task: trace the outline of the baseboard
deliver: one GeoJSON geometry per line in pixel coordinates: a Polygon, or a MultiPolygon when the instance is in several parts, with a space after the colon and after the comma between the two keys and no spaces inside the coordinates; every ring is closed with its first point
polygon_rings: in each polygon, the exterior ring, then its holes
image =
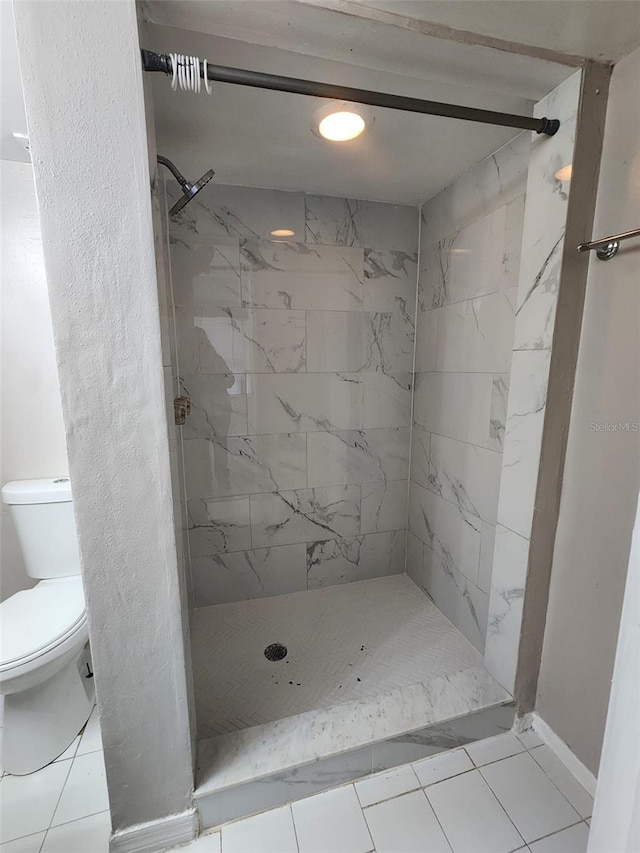
{"type": "Polygon", "coordinates": [[[198,820],[195,808],[178,814],[168,816],[159,820],[131,826],[124,830],[115,832],[111,835],[109,853],[158,853],[172,847],[190,842],[195,838],[198,827],[198,820]]]}
{"type": "Polygon", "coordinates": [[[525,716],[530,723],[532,728],[540,737],[557,755],[574,776],[591,796],[595,796],[597,780],[593,773],[580,761],[570,748],[537,713],[537,711],[525,716]]]}

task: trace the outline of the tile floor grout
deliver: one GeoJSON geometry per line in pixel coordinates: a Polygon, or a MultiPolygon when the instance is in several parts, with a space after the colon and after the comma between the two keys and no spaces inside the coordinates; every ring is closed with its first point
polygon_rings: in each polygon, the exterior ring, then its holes
{"type": "MultiPolygon", "coordinates": [[[[309,853],[310,831],[337,839],[345,825],[356,837],[357,853],[388,853],[395,834],[416,833],[424,819],[430,832],[455,853],[469,849],[459,835],[455,809],[461,790],[469,792],[470,801],[464,804],[489,840],[500,838],[500,853],[533,853],[533,847],[545,841],[544,849],[559,849],[565,840],[582,844],[588,834],[590,816],[584,817],[566,796],[562,788],[534,758],[523,759],[545,744],[532,736],[526,739],[528,746],[512,731],[481,741],[477,741],[344,784],[276,808],[205,831],[193,844],[176,849],[176,853],[239,853],[250,848],[241,845],[252,820],[253,853],[273,851],[277,839],[259,828],[269,814],[275,822],[275,836],[287,827],[286,851],[309,853]],[[499,786],[503,799],[513,780],[531,791],[531,812],[521,810],[523,798],[503,801],[482,772],[503,762],[502,776],[492,773],[493,782],[503,779],[499,786]],[[430,794],[439,784],[457,781],[470,775],[465,787],[441,788],[435,802],[430,794]],[[458,763],[444,757],[462,753],[470,766],[460,772],[458,763]],[[486,822],[482,824],[488,796],[492,799],[486,822]],[[537,811],[544,802],[551,803],[549,813],[537,811]],[[549,831],[548,827],[572,819],[570,823],[549,831]],[[438,760],[442,766],[437,771],[435,762],[428,773],[425,768],[438,760]],[[306,801],[307,805],[298,810],[295,805],[306,801]],[[558,842],[548,841],[559,835],[558,842]],[[508,752],[518,745],[518,752],[508,752]],[[517,828],[524,821],[525,830],[517,828]],[[525,834],[535,836],[526,841],[525,834]],[[493,759],[492,754],[505,753],[493,759]]],[[[89,799],[82,806],[90,812],[61,822],[55,822],[65,791],[77,790],[84,777],[78,774],[68,790],[74,763],[101,752],[100,748],[78,754],[88,723],[72,756],[54,761],[47,769],[68,761],[68,768],[52,772],[59,791],[46,827],[8,839],[0,845],[0,853],[10,853],[14,849],[36,853],[70,848],[76,826],[84,853],[107,853],[109,831],[108,810],[89,799]]],[[[572,780],[590,797],[561,761],[568,774],[564,788],[573,794],[572,780]]],[[[72,814],[74,803],[68,798],[60,815],[72,814]]],[[[87,762],[87,771],[97,776],[95,760],[87,762]]],[[[2,774],[2,785],[12,778],[26,778],[2,774]]],[[[553,763],[548,763],[556,778],[560,778],[553,763]]],[[[581,810],[587,812],[590,800],[585,800],[581,810]]],[[[31,811],[25,808],[26,821],[32,819],[31,811]]],[[[96,787],[94,796],[101,796],[102,787],[96,787]]],[[[97,733],[94,727],[88,737],[93,738],[97,733]]],[[[343,849],[333,844],[325,849],[343,849]]]]}
{"type": "MultiPolygon", "coordinates": [[[[4,851],[6,847],[33,839],[35,844],[30,848],[30,853],[41,853],[46,849],[49,836],[60,828],[68,828],[79,822],[102,815],[109,814],[108,800],[106,796],[106,782],[104,778],[103,762],[97,762],[96,755],[103,755],[102,745],[93,748],[92,740],[100,732],[95,707],[88,721],[69,747],[61,755],[40,771],[24,776],[15,776],[3,771],[0,781],[4,785],[8,784],[8,780],[25,780],[26,786],[37,782],[39,774],[52,768],[61,768],[63,775],[56,783],[59,789],[55,802],[49,805],[50,817],[44,825],[34,831],[31,827],[25,833],[8,838],[0,843],[0,851],[4,851]],[[66,793],[70,790],[68,786],[75,765],[79,762],[85,763],[88,758],[92,765],[100,763],[103,771],[89,776],[98,782],[94,795],[101,799],[87,805],[80,815],[70,818],[59,810],[66,793]],[[88,738],[84,745],[92,747],[82,752],[84,738],[88,738]],[[36,840],[42,835],[39,844],[36,840]]],[[[66,804],[65,811],[74,806],[72,801],[66,804]]],[[[108,835],[104,836],[104,844],[108,845],[108,835]]]]}
{"type": "MultiPolygon", "coordinates": [[[[52,813],[51,819],[44,833],[39,849],[38,853],[41,853],[43,847],[46,841],[47,836],[50,829],[61,800],[65,788],[69,778],[75,757],[73,757],[67,761],[69,761],[69,767],[63,783],[61,787],[59,795],[52,813]]],[[[63,763],[62,761],[58,763],[63,763]]]]}
{"type": "MultiPolygon", "coordinates": [[[[511,848],[513,852],[520,850],[528,850],[529,846],[584,824],[589,830],[588,818],[584,818],[580,815],[561,789],[540,764],[534,759],[536,766],[551,784],[564,803],[573,811],[578,819],[560,828],[526,840],[518,828],[504,805],[483,774],[482,769],[519,756],[526,755],[546,744],[542,741],[527,747],[515,733],[506,733],[487,740],[493,740],[507,736],[516,737],[521,746],[520,750],[514,753],[479,764],[467,753],[466,745],[416,762],[409,763],[403,766],[411,769],[415,775],[414,764],[423,764],[445,754],[460,751],[466,753],[473,767],[461,772],[456,772],[450,776],[424,785],[420,784],[420,780],[416,775],[417,786],[363,806],[357,787],[357,781],[328,790],[337,790],[353,788],[370,835],[371,830],[367,817],[367,812],[382,804],[398,800],[407,795],[419,791],[423,793],[451,850],[455,852],[455,848],[428,797],[427,790],[440,782],[448,781],[472,773],[477,773],[489,790],[493,798],[520,839],[519,847],[511,848]]],[[[205,833],[202,837],[211,836],[212,839],[226,827],[242,823],[246,818],[225,824],[205,833]]],[[[381,778],[394,772],[387,770],[366,779],[381,778]]],[[[296,834],[296,841],[300,851],[295,819],[292,812],[294,830],[296,834]]],[[[315,795],[304,799],[313,799],[315,795]]]]}
{"type": "MultiPolygon", "coordinates": [[[[499,798],[491,786],[482,773],[480,767],[476,765],[470,755],[471,760],[474,765],[474,771],[467,771],[472,772],[477,771],[480,775],[491,792],[492,795],[497,802],[507,818],[513,827],[515,831],[521,838],[525,847],[527,846],[527,842],[512,819],[504,805],[499,798]]],[[[499,762],[490,762],[486,765],[482,766],[487,766],[490,764],[494,764],[499,762]]],[[[506,758],[497,760],[506,760],[506,758]]],[[[453,845],[451,845],[452,849],[453,851],[453,845]]],[[[524,751],[528,752],[527,750],[524,751]]]]}

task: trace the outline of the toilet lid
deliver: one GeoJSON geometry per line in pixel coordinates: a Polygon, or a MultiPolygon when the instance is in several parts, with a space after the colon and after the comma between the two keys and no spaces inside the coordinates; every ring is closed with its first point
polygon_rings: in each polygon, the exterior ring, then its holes
{"type": "Polygon", "coordinates": [[[34,588],[18,592],[0,604],[0,666],[4,667],[18,661],[36,656],[41,651],[53,645],[67,634],[84,619],[85,611],[84,595],[80,575],[67,578],[40,581],[34,588]]]}

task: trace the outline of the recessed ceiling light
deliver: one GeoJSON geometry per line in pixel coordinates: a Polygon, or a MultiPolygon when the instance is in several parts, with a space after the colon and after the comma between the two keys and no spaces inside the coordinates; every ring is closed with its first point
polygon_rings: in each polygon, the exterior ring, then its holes
{"type": "Polygon", "coordinates": [[[571,180],[572,174],[572,164],[568,164],[559,169],[555,174],[555,178],[560,181],[567,181],[571,180]]]}
{"type": "Polygon", "coordinates": [[[321,136],[331,141],[349,141],[359,136],[365,130],[365,121],[358,113],[345,110],[341,110],[327,115],[320,121],[318,129],[321,136]]]}
{"type": "Polygon", "coordinates": [[[279,237],[290,237],[295,236],[295,232],[290,229],[276,229],[270,232],[272,236],[279,237]]]}

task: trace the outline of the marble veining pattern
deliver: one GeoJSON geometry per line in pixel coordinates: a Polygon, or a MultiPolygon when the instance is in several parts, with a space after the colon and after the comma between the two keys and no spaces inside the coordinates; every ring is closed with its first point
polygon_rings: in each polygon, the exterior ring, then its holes
{"type": "Polygon", "coordinates": [[[355,484],[348,485],[255,495],[251,495],[252,541],[256,547],[285,544],[311,540],[337,539],[341,537],[357,535],[360,530],[360,487],[355,484]]]}
{"type": "Polygon", "coordinates": [[[459,506],[451,503],[433,492],[412,482],[410,491],[409,530],[437,554],[444,566],[455,570],[477,584],[480,553],[481,535],[481,525],[479,519],[459,506]]]}
{"type": "Polygon", "coordinates": [[[415,357],[415,386],[411,446],[407,554],[407,572],[478,649],[484,650],[505,430],[516,317],[525,193],[530,142],[526,133],[512,141],[422,207],[422,216],[415,357]]]}
{"type": "Polygon", "coordinates": [[[362,309],[364,298],[363,277],[363,250],[336,246],[314,246],[303,243],[286,242],[246,241],[241,248],[242,301],[244,305],[267,308],[355,310],[362,309]]]}
{"type": "Polygon", "coordinates": [[[279,596],[306,589],[304,553],[306,548],[302,543],[228,553],[213,553],[202,556],[192,556],[191,564],[194,586],[195,605],[200,606],[249,599],[260,599],[271,596],[279,596]]]}
{"type": "Polygon", "coordinates": [[[215,436],[221,437],[246,435],[248,430],[247,411],[246,378],[244,374],[183,374],[180,378],[180,394],[191,399],[191,412],[182,429],[183,439],[200,438],[209,439],[215,436]]]}
{"type": "Polygon", "coordinates": [[[404,314],[356,312],[308,311],[307,334],[308,370],[320,372],[343,371],[351,372],[369,371],[391,373],[409,372],[413,367],[413,321],[404,314]]]}
{"type": "Polygon", "coordinates": [[[323,540],[312,542],[307,545],[307,589],[314,589],[362,580],[400,574],[404,571],[405,555],[405,535],[403,530],[370,534],[344,539],[323,540]]]}
{"type": "Polygon", "coordinates": [[[306,486],[306,438],[304,434],[281,434],[250,436],[230,436],[223,438],[184,440],[184,455],[188,498],[230,496],[285,489],[302,488],[306,486]]]}
{"type": "Polygon", "coordinates": [[[211,738],[200,745],[200,770],[197,786],[198,797],[281,772],[378,741],[389,739],[409,731],[507,701],[511,698],[488,674],[482,665],[429,679],[429,683],[414,684],[366,699],[344,703],[328,709],[323,709],[211,738]]]}
{"type": "Polygon", "coordinates": [[[251,548],[250,505],[249,496],[213,499],[199,498],[188,501],[188,508],[191,557],[206,556],[210,554],[239,551],[251,548]]]}
{"type": "MultiPolygon", "coordinates": [[[[195,793],[203,827],[210,827],[312,795],[333,787],[396,768],[405,763],[420,761],[450,749],[461,747],[479,740],[510,732],[514,718],[514,710],[511,702],[487,707],[441,724],[437,723],[376,743],[318,759],[312,763],[269,774],[255,780],[218,790],[207,785],[208,776],[206,768],[201,769],[202,778],[207,780],[195,793]]],[[[206,760],[211,759],[211,745],[207,744],[206,760]]]]}
{"type": "Polygon", "coordinates": [[[310,243],[361,247],[365,249],[390,250],[412,254],[418,253],[418,211],[413,207],[361,200],[305,195],[306,242],[310,243]]]}
{"type": "Polygon", "coordinates": [[[361,485],[361,532],[366,533],[405,529],[407,516],[407,478],[398,480],[386,480],[361,485]]]}
{"type": "Polygon", "coordinates": [[[309,484],[314,486],[357,482],[362,483],[383,482],[405,478],[408,474],[409,430],[405,429],[375,429],[317,432],[307,433],[307,472],[309,484]]]}
{"type": "Polygon", "coordinates": [[[418,209],[397,205],[248,188],[216,186],[216,193],[200,196],[171,222],[171,254],[180,391],[192,399],[192,413],[183,428],[190,539],[196,602],[206,604],[272,595],[403,572],[406,517],[418,256],[418,209]],[[295,233],[285,240],[272,238],[273,228],[289,228],[295,233]]]}
{"type": "Polygon", "coordinates": [[[394,311],[413,319],[417,277],[417,253],[410,253],[399,251],[366,249],[364,253],[364,309],[370,311],[394,311]]]}
{"type": "Polygon", "coordinates": [[[525,588],[529,558],[529,544],[540,460],[552,339],[559,285],[570,184],[558,180],[554,173],[572,160],[576,131],[576,119],[582,72],[576,72],[536,106],[536,115],[543,115],[553,108],[561,121],[559,132],[544,145],[537,140],[532,141],[527,190],[523,247],[517,292],[514,343],[508,400],[505,411],[504,447],[490,592],[486,654],[487,665],[496,678],[511,692],[514,688],[525,588]]]}

